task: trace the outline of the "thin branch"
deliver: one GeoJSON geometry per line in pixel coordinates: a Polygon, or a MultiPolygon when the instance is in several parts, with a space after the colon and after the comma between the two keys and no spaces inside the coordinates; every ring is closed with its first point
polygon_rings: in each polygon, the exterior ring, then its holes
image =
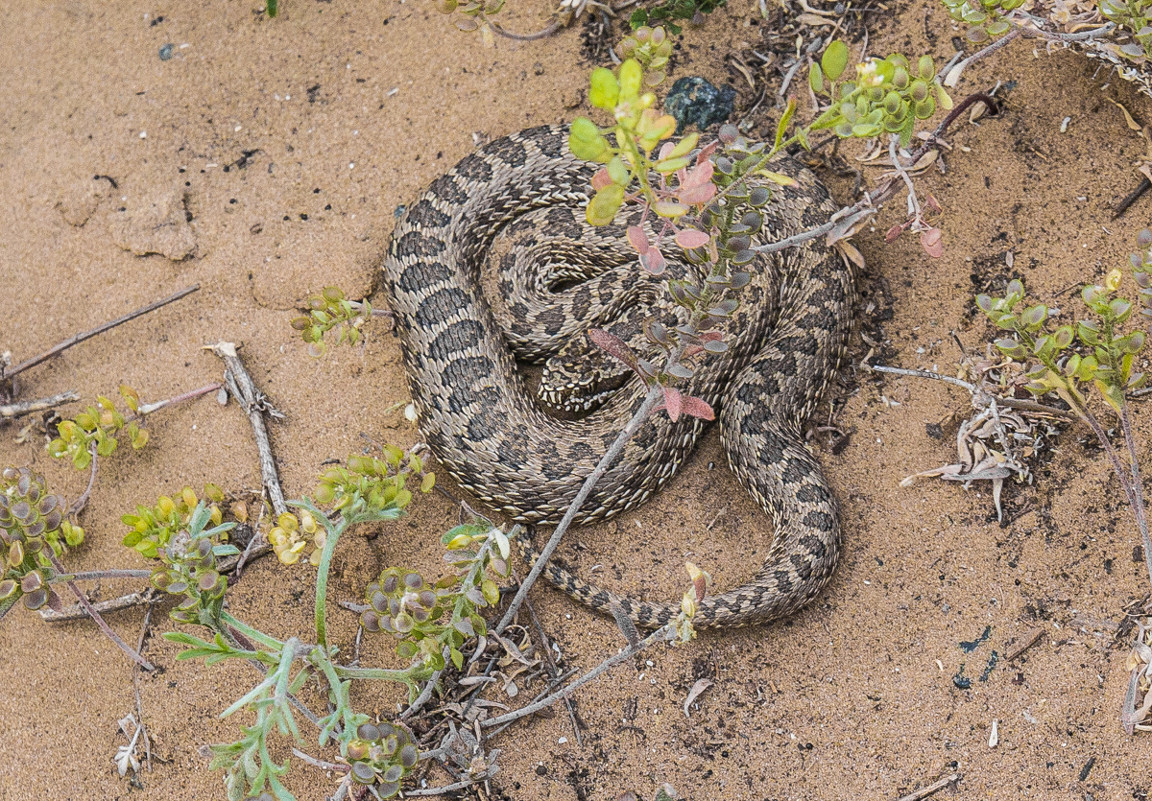
{"type": "MultiPolygon", "coordinates": [[[[138,728],[143,738],[145,749],[146,761],[150,773],[152,769],[152,755],[150,738],[144,720],[139,683],[140,671],[133,669],[133,677],[134,693],[135,697],[138,728]]],[[[152,613],[156,603],[150,603],[146,610],[145,616],[137,646],[137,652],[142,653],[150,626],[152,613]]]]}
{"type": "Polygon", "coordinates": [[[108,570],[90,571],[77,572],[70,575],[70,579],[76,581],[96,581],[110,579],[149,579],[152,574],[152,570],[138,569],[112,569],[108,570]]]}
{"type": "Polygon", "coordinates": [[[964,389],[973,394],[978,390],[975,385],[960,379],[930,371],[891,367],[878,365],[868,365],[867,369],[874,371],[894,374],[903,376],[925,378],[942,381],[964,389]]]}
{"type": "Polygon", "coordinates": [[[8,379],[62,352],[75,345],[140,316],[147,314],[199,290],[199,284],[195,284],[159,301],[154,302],[121,317],[74,336],[57,345],[41,355],[29,359],[8,370],[0,370],[0,379],[8,379]]]}
{"type": "Polygon", "coordinates": [[[403,792],[404,797],[425,796],[437,796],[465,789],[477,783],[476,781],[470,780],[464,780],[445,786],[434,788],[407,790],[403,792]]]}
{"type": "Polygon", "coordinates": [[[521,34],[508,31],[503,28],[495,22],[488,21],[489,27],[497,34],[506,38],[518,41],[532,41],[545,38],[553,34],[561,27],[562,23],[560,18],[556,17],[547,27],[537,32],[530,34],[521,34]]]}
{"type": "Polygon", "coordinates": [[[347,764],[337,763],[322,760],[314,757],[294,747],[291,749],[293,754],[303,761],[322,770],[343,773],[348,773],[351,767],[347,764]]]}
{"type": "Polygon", "coordinates": [[[1024,29],[1020,27],[1015,27],[1008,34],[965,59],[950,69],[946,79],[948,84],[954,86],[962,72],[971,64],[988,56],[1006,46],[1013,41],[1023,36],[1024,29]]]}
{"type": "Polygon", "coordinates": [[[1120,416],[1131,468],[1132,496],[1136,501],[1133,505],[1133,509],[1141,535],[1145,561],[1149,574],[1150,582],[1152,582],[1152,544],[1150,540],[1146,514],[1143,497],[1143,485],[1139,467],[1136,442],[1133,435],[1130,416],[1127,405],[1122,403],[1120,416]]]}
{"type": "Polygon", "coordinates": [[[1054,416],[1073,422],[1081,418],[1069,411],[1052,407],[1029,400],[995,396],[979,387],[960,379],[931,371],[910,369],[876,365],[865,365],[867,370],[942,381],[966,390],[975,397],[994,399],[997,404],[1009,408],[1054,416]]]}
{"type": "Polygon", "coordinates": [[[655,643],[668,640],[670,634],[674,634],[674,624],[668,624],[653,632],[643,640],[622,650],[617,654],[607,659],[598,666],[556,692],[532,704],[504,715],[483,720],[480,724],[484,729],[511,722],[533,714],[569,696],[582,686],[611,668],[621,663],[655,643]]]}
{"type": "MultiPolygon", "coordinates": [[[[135,662],[143,668],[151,672],[157,669],[147,660],[130,646],[110,628],[74,581],[70,580],[66,583],[76,596],[81,605],[105,635],[111,640],[135,662]]],[[[54,553],[50,549],[46,549],[46,553],[56,570],[62,573],[66,572],[54,553]]]]}
{"type": "MultiPolygon", "coordinates": [[[[154,597],[153,592],[150,588],[135,593],[93,603],[90,602],[91,607],[100,613],[107,613],[121,610],[152,601],[154,597]]],[[[42,619],[47,622],[62,622],[81,619],[89,616],[87,611],[81,605],[73,605],[60,611],[52,610],[46,607],[39,610],[42,619]]]]}
{"type": "Polygon", "coordinates": [[[61,405],[79,400],[79,395],[74,391],[67,391],[56,395],[41,399],[17,402],[0,406],[0,419],[9,419],[36,412],[51,409],[61,405]]]}
{"type": "Polygon", "coordinates": [[[898,801],[919,801],[958,781],[960,778],[959,774],[951,774],[928,786],[901,797],[898,801]]]}
{"type": "Polygon", "coordinates": [[[168,399],[148,404],[143,404],[139,406],[135,419],[142,419],[147,415],[174,404],[193,399],[200,396],[219,390],[223,385],[221,382],[215,382],[193,390],[189,391],[168,399]]]}

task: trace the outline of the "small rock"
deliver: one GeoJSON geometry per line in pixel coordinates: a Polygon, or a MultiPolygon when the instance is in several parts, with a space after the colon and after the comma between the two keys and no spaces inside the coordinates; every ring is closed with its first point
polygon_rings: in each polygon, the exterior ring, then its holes
{"type": "Polygon", "coordinates": [[[736,94],[735,89],[728,85],[718,88],[702,77],[682,77],[674,83],[665,101],[665,110],[677,120],[677,134],[681,133],[687,125],[694,124],[701,130],[727,121],[733,111],[736,94]]]}

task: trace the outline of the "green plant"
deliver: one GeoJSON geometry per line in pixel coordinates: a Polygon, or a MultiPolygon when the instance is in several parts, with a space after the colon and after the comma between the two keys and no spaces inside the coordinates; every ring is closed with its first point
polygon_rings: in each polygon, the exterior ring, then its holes
{"type": "Polygon", "coordinates": [[[386,569],[366,588],[366,599],[369,607],[360,618],[365,631],[391,633],[399,640],[396,651],[403,659],[418,656],[433,669],[440,670],[445,667],[444,651],[448,652],[452,662],[459,670],[463,665],[462,647],[466,639],[487,634],[487,623],[479,610],[498,604],[500,593],[496,581],[487,575],[490,570],[497,578],[506,579],[509,573],[510,539],[515,537],[516,529],[509,536],[486,520],[453,528],[441,537],[455,571],[429,585],[418,572],[395,567],[386,569]]]}
{"type": "Polygon", "coordinates": [[[1121,45],[1116,49],[1124,56],[1134,59],[1152,58],[1152,3],[1147,0],[1100,0],[1099,9],[1102,16],[1122,28],[1136,41],[1121,45]]]}
{"type": "Polygon", "coordinates": [[[21,598],[28,609],[36,610],[48,603],[59,606],[60,602],[50,584],[56,575],[51,557],[61,555],[67,547],[75,547],[82,543],[85,532],[66,518],[67,504],[61,496],[49,493],[44,478],[26,467],[18,468],[8,467],[0,471],[0,556],[3,560],[3,571],[0,575],[0,615],[21,598]]]}
{"type": "Polygon", "coordinates": [[[318,567],[315,609],[315,645],[291,638],[283,642],[243,623],[222,606],[228,585],[215,560],[239,551],[221,540],[233,523],[220,524],[220,509],[198,500],[190,489],[177,499],[161,498],[154,507],[140,507],[124,521],[134,528],[124,543],[143,553],[154,553],[161,563],[152,573],[152,584],[184,599],[170,615],[177,621],[205,626],[214,634],[211,640],[176,631],[164,637],[187,647],[178,658],[204,658],[209,665],[231,658],[255,660],[268,668],[264,680],[223,712],[225,716],[250,706],[256,717],[236,741],[213,746],[213,768],[224,768],[230,800],[270,791],[278,800],[293,798],[280,780],[289,767],[269,755],[269,738],[276,732],[302,742],[291,708],[301,704],[295,695],[311,677],[320,680],[330,702],[330,714],[316,720],[322,746],[334,740],[350,764],[346,780],[371,785],[381,797],[391,797],[399,788],[399,781],[418,759],[414,745],[400,727],[372,727],[367,716],[354,710],[348,695],[353,680],[391,680],[404,684],[414,698],[418,683],[433,673],[426,659],[416,659],[405,671],[348,667],[337,661],[339,650],[327,641],[327,582],[336,545],[348,527],[397,518],[412,498],[405,482],[416,476],[425,492],[432,490],[435,474],[425,473],[420,457],[388,446],[381,457],[350,457],[345,466],[330,468],[320,478],[315,498],[331,509],[325,513],[310,498],[291,502],[300,512],[281,515],[270,537],[282,562],[295,564],[307,542],[299,534],[310,534],[318,556],[310,561],[318,567]]]}
{"type": "Polygon", "coordinates": [[[898,134],[902,147],[910,144],[917,122],[932,117],[938,106],[946,110],[952,108],[952,101],[937,78],[932,58],[926,55],[919,58],[914,69],[906,57],[900,54],[893,54],[884,59],[871,59],[856,66],[855,79],[837,83],[845,72],[849,56],[847,45],[835,40],[826,49],[819,64],[814,64],[810,72],[810,86],[816,94],[828,98],[832,105],[810,125],[810,130],[832,129],[841,138],[871,138],[887,133],[898,134]]]}
{"type": "Polygon", "coordinates": [[[672,43],[662,27],[650,27],[643,24],[621,41],[617,51],[622,59],[636,59],[645,71],[644,84],[650,87],[658,86],[666,76],[664,69],[672,52],[672,43]]]}
{"type": "MultiPolygon", "coordinates": [[[[1133,368],[1147,341],[1143,330],[1127,330],[1137,305],[1116,294],[1124,279],[1119,268],[1108,272],[1103,284],[1085,286],[1080,295],[1091,317],[1052,328],[1048,306],[1022,304],[1025,289],[1019,280],[1010,281],[1004,296],[977,295],[976,306],[998,327],[1009,334],[994,341],[997,349],[1010,358],[1029,365],[1025,389],[1038,396],[1055,395],[1065,402],[1080,419],[1089,424],[1107,454],[1132,507],[1141,534],[1150,581],[1152,577],[1152,550],[1144,508],[1142,482],[1126,394],[1142,385],[1147,377],[1133,368]],[[1123,462],[1091,407],[1085,389],[1091,386],[1119,418],[1127,450],[1127,465],[1123,462]]],[[[1141,250],[1130,257],[1142,317],[1152,317],[1152,232],[1143,230],[1137,240],[1141,250]]]]}
{"type": "MultiPolygon", "coordinates": [[[[147,558],[158,558],[160,550],[167,546],[173,535],[189,527],[200,500],[191,488],[186,487],[175,497],[161,496],[152,507],[137,506],[134,513],[123,515],[120,520],[132,530],[121,540],[124,546],[131,548],[147,558]]],[[[218,505],[224,501],[223,493],[217,485],[208,484],[204,493],[212,503],[207,508],[210,521],[215,525],[221,525],[222,513],[218,505]]]]}
{"type": "MultiPolygon", "coordinates": [[[[69,458],[77,469],[89,468],[94,455],[108,457],[117,449],[121,432],[126,433],[133,449],[140,449],[147,443],[149,435],[135,420],[128,421],[111,400],[104,396],[97,396],[97,406],[89,406],[73,419],[66,419],[57,424],[58,436],[49,443],[48,451],[55,458],[69,458]]],[[[135,414],[139,414],[139,395],[130,387],[121,384],[120,393],[129,409],[135,414]]]]}
{"type": "Polygon", "coordinates": [[[308,314],[294,319],[290,325],[299,332],[304,342],[309,343],[309,354],[318,357],[326,353],[325,335],[334,328],[340,330],[335,344],[347,343],[351,345],[358,344],[362,335],[360,329],[373,313],[370,303],[349,301],[339,287],[330,286],[307,298],[308,314]]]}
{"type": "Polygon", "coordinates": [[[414,767],[420,755],[410,733],[404,726],[387,723],[375,724],[363,723],[356,730],[356,739],[349,743],[347,755],[351,763],[351,776],[358,783],[364,785],[375,785],[375,792],[382,798],[390,798],[399,791],[401,778],[414,767]]]}
{"type": "Polygon", "coordinates": [[[629,20],[631,26],[634,30],[649,25],[666,24],[673,34],[680,34],[682,29],[675,21],[679,20],[692,21],[700,15],[707,14],[726,5],[727,0],[663,0],[647,7],[642,7],[633,12],[629,20]]]}
{"type": "Polygon", "coordinates": [[[942,0],[954,20],[968,24],[967,38],[974,43],[984,42],[990,38],[1003,35],[1011,30],[1013,23],[1007,18],[1010,13],[1024,4],[1025,0],[942,0]]]}
{"type": "Polygon", "coordinates": [[[465,32],[479,31],[485,45],[490,46],[494,45],[493,24],[488,20],[489,16],[497,14],[504,6],[505,0],[446,0],[437,0],[436,7],[444,14],[456,14],[455,23],[458,29],[465,32]]]}

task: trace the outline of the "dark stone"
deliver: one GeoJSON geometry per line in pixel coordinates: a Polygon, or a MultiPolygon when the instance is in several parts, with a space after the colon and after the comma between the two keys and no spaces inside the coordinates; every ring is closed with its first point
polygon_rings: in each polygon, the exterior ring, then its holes
{"type": "Polygon", "coordinates": [[[726,122],[733,112],[736,90],[728,85],[718,88],[702,77],[683,77],[675,82],[665,100],[665,110],[677,120],[677,135],[681,133],[687,125],[694,124],[701,130],[726,122]]]}

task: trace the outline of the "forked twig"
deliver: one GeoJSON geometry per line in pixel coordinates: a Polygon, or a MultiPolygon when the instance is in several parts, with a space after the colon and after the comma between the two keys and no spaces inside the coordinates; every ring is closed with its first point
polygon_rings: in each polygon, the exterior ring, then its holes
{"type": "Polygon", "coordinates": [[[226,366],[225,383],[229,392],[249,417],[258,449],[263,484],[274,512],[278,516],[288,511],[281,486],[264,419],[265,415],[277,419],[283,419],[284,415],[272,406],[265,395],[256,386],[239,356],[237,347],[234,343],[222,341],[207,347],[224,360],[226,366]]]}

